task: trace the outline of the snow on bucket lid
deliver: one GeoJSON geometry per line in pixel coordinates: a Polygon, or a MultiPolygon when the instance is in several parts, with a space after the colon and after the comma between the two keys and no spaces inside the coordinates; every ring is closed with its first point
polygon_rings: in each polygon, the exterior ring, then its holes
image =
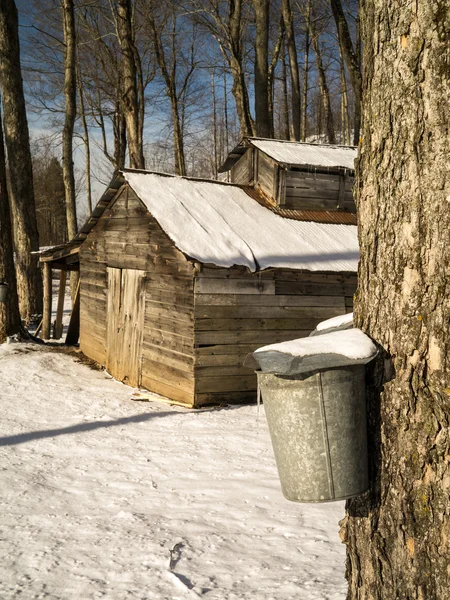
{"type": "Polygon", "coordinates": [[[326,320],[319,323],[314,330],[310,333],[310,337],[320,335],[337,331],[350,329],[353,328],[353,313],[347,313],[349,314],[340,315],[326,320]]]}
{"type": "Polygon", "coordinates": [[[377,355],[377,350],[372,340],[359,329],[349,329],[351,330],[337,331],[315,336],[265,346],[258,349],[252,354],[260,367],[262,372],[287,375],[293,375],[331,368],[369,363],[377,355]]]}

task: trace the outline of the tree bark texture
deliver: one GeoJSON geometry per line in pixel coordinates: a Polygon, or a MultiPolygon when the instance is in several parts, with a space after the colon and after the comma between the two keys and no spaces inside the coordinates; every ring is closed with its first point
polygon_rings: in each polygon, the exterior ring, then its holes
{"type": "Polygon", "coordinates": [[[300,89],[300,81],[294,27],[290,0],[282,0],[282,13],[285,27],[286,37],[286,43],[288,51],[291,80],[292,119],[294,139],[300,141],[301,100],[300,89]]]}
{"type": "Polygon", "coordinates": [[[271,137],[271,120],[269,114],[269,75],[268,54],[269,32],[269,0],[253,0],[255,15],[256,34],[255,49],[255,127],[257,136],[267,138],[271,137]]]}
{"type": "Polygon", "coordinates": [[[139,121],[139,111],[137,77],[137,71],[135,59],[135,54],[136,50],[134,46],[132,19],[132,12],[130,0],[117,0],[117,30],[122,54],[121,67],[121,78],[123,87],[121,99],[127,130],[130,168],[135,168],[144,169],[145,165],[139,121]]]}
{"type": "Polygon", "coordinates": [[[62,161],[68,231],[69,241],[77,235],[78,230],[76,208],[76,200],[73,153],[73,136],[77,111],[76,106],[76,37],[74,7],[73,0],[62,0],[64,42],[64,83],[65,115],[62,144],[62,161]]]}
{"type": "Polygon", "coordinates": [[[36,257],[30,253],[39,249],[39,243],[34,200],[32,165],[20,62],[20,52],[18,32],[18,15],[14,0],[0,0],[0,83],[2,91],[3,119],[10,177],[10,191],[11,209],[14,227],[14,242],[16,258],[17,284],[22,318],[27,324],[34,316],[42,313],[42,280],[36,257]]]}
{"type": "Polygon", "coordinates": [[[359,42],[356,53],[353,46],[348,25],[342,5],[341,0],[330,0],[332,10],[337,29],[339,41],[349,74],[354,94],[354,123],[353,144],[358,145],[360,137],[361,117],[361,88],[362,84],[360,66],[358,59],[359,47],[359,42]]]}
{"type": "Polygon", "coordinates": [[[450,344],[449,331],[450,309],[450,238],[449,49],[450,15],[446,1],[408,0],[390,5],[380,0],[363,0],[362,20],[364,79],[362,143],[357,171],[357,201],[361,255],[358,290],[355,305],[356,323],[381,346],[379,357],[368,372],[369,460],[370,488],[367,494],[348,501],[341,536],[347,546],[348,598],[362,600],[446,600],[450,595],[450,344]]]}
{"type": "Polygon", "coordinates": [[[13,241],[11,227],[11,218],[7,186],[6,169],[6,162],[3,138],[3,131],[1,115],[0,113],[0,282],[6,282],[8,285],[8,291],[5,303],[0,303],[0,344],[4,342],[8,336],[18,333],[21,329],[21,322],[19,309],[14,261],[13,241]]]}

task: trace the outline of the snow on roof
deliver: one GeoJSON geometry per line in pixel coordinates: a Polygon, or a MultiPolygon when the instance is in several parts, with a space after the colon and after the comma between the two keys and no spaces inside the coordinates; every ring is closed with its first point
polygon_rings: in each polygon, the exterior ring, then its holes
{"type": "Polygon", "coordinates": [[[250,138],[250,143],[278,162],[293,165],[303,165],[329,167],[342,167],[354,170],[354,161],[357,155],[357,150],[355,147],[312,144],[296,142],[269,140],[250,138]]]}
{"type": "Polygon", "coordinates": [[[356,226],[295,221],[278,216],[260,205],[246,194],[240,186],[148,173],[124,171],[123,176],[165,232],[180,250],[193,259],[223,267],[238,265],[246,266],[253,272],[271,267],[300,269],[314,271],[356,271],[359,255],[356,226]]]}

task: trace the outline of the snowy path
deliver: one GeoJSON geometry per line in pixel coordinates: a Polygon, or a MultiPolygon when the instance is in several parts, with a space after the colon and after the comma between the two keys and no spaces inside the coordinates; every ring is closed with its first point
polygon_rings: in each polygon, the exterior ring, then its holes
{"type": "Polygon", "coordinates": [[[10,344],[0,346],[0,598],[67,600],[112,599],[173,600],[203,597],[209,600],[343,600],[345,596],[344,566],[345,550],[338,537],[338,521],[343,515],[343,503],[304,505],[287,502],[281,494],[263,411],[258,426],[256,406],[194,412],[157,402],[131,402],[133,390],[77,362],[71,356],[29,345],[10,344]]]}

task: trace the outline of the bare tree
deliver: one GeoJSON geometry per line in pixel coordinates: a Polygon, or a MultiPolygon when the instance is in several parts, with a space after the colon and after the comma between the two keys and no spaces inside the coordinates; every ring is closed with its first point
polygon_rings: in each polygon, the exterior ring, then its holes
{"type": "Polygon", "coordinates": [[[39,244],[35,210],[32,167],[28,129],[21,71],[18,29],[18,15],[14,0],[0,0],[0,83],[2,91],[3,119],[10,177],[11,202],[14,227],[14,238],[16,257],[17,280],[21,314],[26,324],[36,315],[42,313],[42,280],[36,257],[30,253],[39,249],[39,244]]]}
{"type": "Polygon", "coordinates": [[[360,136],[361,118],[361,91],[362,83],[360,65],[358,60],[359,48],[358,42],[356,52],[352,42],[349,28],[342,5],[341,0],[330,0],[333,15],[336,25],[339,41],[349,74],[352,85],[355,100],[354,113],[354,127],[353,144],[358,145],[360,136]]]}
{"type": "Polygon", "coordinates": [[[64,44],[64,82],[65,116],[62,143],[63,150],[62,157],[63,176],[64,180],[67,222],[69,239],[73,239],[77,234],[78,230],[76,208],[76,200],[73,151],[73,139],[75,122],[77,114],[76,105],[76,39],[74,5],[73,0],[62,0],[64,44]]]}
{"type": "Polygon", "coordinates": [[[243,0],[192,0],[196,10],[195,17],[197,22],[201,23],[217,42],[224,58],[229,67],[233,80],[232,92],[235,100],[237,114],[239,119],[241,136],[249,136],[254,135],[255,129],[250,110],[244,63],[244,33],[248,20],[248,15],[243,13],[243,0]]]}
{"type": "Polygon", "coordinates": [[[333,114],[331,104],[329,89],[327,81],[326,70],[323,62],[318,30],[315,19],[311,17],[311,12],[308,16],[309,31],[312,44],[316,58],[316,63],[317,67],[320,93],[321,96],[325,121],[327,137],[330,144],[335,144],[336,142],[333,114]]]}
{"type": "Polygon", "coordinates": [[[282,12],[286,34],[286,41],[289,58],[289,63],[291,79],[292,120],[293,132],[293,136],[295,140],[300,140],[300,121],[301,105],[300,82],[298,61],[296,43],[293,18],[290,0],[282,0],[282,12]]]}
{"type": "Polygon", "coordinates": [[[14,264],[14,258],[13,241],[11,231],[11,218],[7,186],[6,167],[6,161],[4,148],[2,120],[0,112],[0,282],[8,284],[8,291],[5,303],[0,303],[0,344],[6,340],[7,336],[11,336],[20,332],[22,327],[20,316],[17,291],[16,276],[14,264]]]}
{"type": "Polygon", "coordinates": [[[142,127],[140,123],[140,116],[142,120],[142,111],[140,110],[138,98],[137,69],[136,62],[137,50],[134,42],[132,9],[130,0],[117,0],[117,33],[120,44],[122,55],[121,61],[122,97],[121,96],[122,109],[125,119],[127,130],[130,166],[133,168],[145,168],[145,161],[143,152],[142,135],[142,127]]]}
{"type": "Polygon", "coordinates": [[[256,33],[255,50],[255,131],[258,136],[267,138],[271,136],[271,131],[269,109],[269,95],[270,91],[269,80],[268,50],[269,46],[269,0],[253,0],[255,16],[256,33]]]}

